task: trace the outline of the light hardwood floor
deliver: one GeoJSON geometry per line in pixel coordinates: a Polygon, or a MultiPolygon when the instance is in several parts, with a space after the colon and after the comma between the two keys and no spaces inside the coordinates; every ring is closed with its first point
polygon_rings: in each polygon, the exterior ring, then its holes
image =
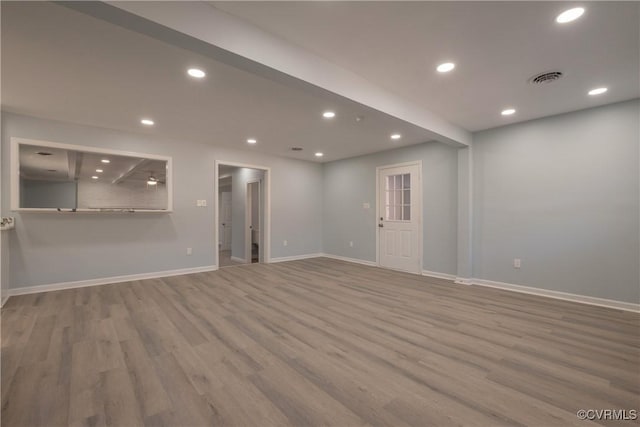
{"type": "Polygon", "coordinates": [[[231,251],[229,250],[223,250],[219,251],[219,261],[218,265],[221,267],[234,266],[247,264],[245,263],[239,262],[231,259],[231,251]]]}
{"type": "Polygon", "coordinates": [[[111,426],[317,426],[437,426],[460,425],[487,426],[587,426],[596,424],[576,418],[577,409],[640,409],[640,315],[632,313],[486,288],[458,285],[445,281],[320,258],[276,264],[257,264],[199,274],[13,297],[2,310],[2,426],[106,425],[111,426]]]}

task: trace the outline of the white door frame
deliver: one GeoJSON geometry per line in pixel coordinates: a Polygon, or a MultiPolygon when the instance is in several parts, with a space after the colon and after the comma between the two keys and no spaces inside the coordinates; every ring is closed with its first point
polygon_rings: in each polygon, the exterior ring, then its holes
{"type": "MultiPolygon", "coordinates": [[[[376,169],[376,215],[375,219],[376,235],[376,263],[378,267],[385,268],[380,263],[380,234],[378,224],[382,213],[380,209],[380,174],[383,169],[411,166],[417,166],[418,168],[420,186],[418,210],[418,250],[420,265],[420,274],[422,273],[423,267],[423,216],[422,169],[422,160],[418,160],[416,161],[406,162],[388,165],[378,166],[376,169]]],[[[412,193],[412,200],[413,198],[413,191],[412,193]]]]}
{"type": "Polygon", "coordinates": [[[214,202],[215,206],[214,213],[214,233],[213,240],[216,254],[214,260],[216,267],[219,268],[219,252],[218,248],[219,234],[218,226],[219,218],[219,209],[218,204],[219,190],[218,186],[219,178],[219,166],[222,165],[254,169],[260,170],[264,171],[264,182],[263,186],[264,190],[264,231],[261,230],[264,242],[263,257],[264,263],[268,263],[271,261],[270,252],[270,244],[271,224],[270,220],[271,212],[271,205],[270,201],[271,189],[271,168],[265,166],[249,164],[220,160],[214,160],[214,202]]]}
{"type": "MultiPolygon", "coordinates": [[[[252,206],[251,195],[247,190],[244,198],[246,198],[245,209],[245,259],[250,265],[252,262],[252,229],[250,228],[252,216],[252,206]]],[[[246,189],[252,184],[258,183],[258,227],[260,225],[262,214],[262,187],[262,179],[253,179],[246,182],[246,189]]],[[[259,263],[262,256],[262,248],[260,248],[259,257],[259,263]]],[[[262,233],[261,228],[259,233],[262,233]]]]}

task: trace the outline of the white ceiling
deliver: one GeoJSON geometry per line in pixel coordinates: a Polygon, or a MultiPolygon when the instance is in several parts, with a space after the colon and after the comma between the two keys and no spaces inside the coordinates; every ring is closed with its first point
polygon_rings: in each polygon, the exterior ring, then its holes
{"type": "MultiPolygon", "coordinates": [[[[381,87],[422,106],[467,129],[476,130],[638,97],[640,3],[585,3],[587,12],[580,20],[562,27],[553,21],[558,12],[573,4],[543,2],[215,2],[211,5],[231,13],[331,61],[381,87]],[[558,69],[567,77],[540,88],[526,82],[535,73],[558,69]],[[443,60],[454,60],[458,67],[448,75],[437,74],[433,68],[443,60]],[[599,97],[587,97],[586,90],[605,84],[610,91],[599,97]],[[498,114],[506,105],[518,108],[516,115],[506,118],[498,114]]],[[[307,90],[299,84],[295,88],[232,66],[53,3],[29,2],[2,2],[2,110],[59,120],[171,137],[315,161],[327,161],[429,141],[431,132],[322,90],[307,90]],[[200,82],[187,77],[184,71],[193,65],[205,69],[209,75],[200,82]],[[323,110],[334,109],[338,117],[330,121],[320,118],[323,110]],[[145,116],[154,119],[157,125],[146,129],[138,121],[145,116]],[[391,132],[403,133],[401,141],[389,141],[391,132]],[[253,147],[244,141],[251,137],[260,141],[253,147]],[[289,151],[292,146],[304,147],[302,154],[289,151]],[[321,160],[313,156],[315,150],[326,153],[321,160]]]]}
{"type": "Polygon", "coordinates": [[[158,135],[256,151],[314,161],[327,161],[429,141],[431,135],[428,131],[337,96],[307,92],[241,70],[56,4],[35,2],[2,2],[2,110],[59,120],[158,135]],[[209,73],[203,81],[189,78],[185,71],[192,66],[203,68],[209,73]],[[323,119],[321,113],[329,108],[338,114],[334,120],[323,119]],[[144,117],[152,118],[156,124],[149,129],[138,122],[144,117]],[[389,137],[394,131],[403,134],[401,141],[391,141],[389,137]],[[257,138],[256,146],[248,146],[246,138],[257,138]],[[291,146],[303,146],[304,152],[291,152],[291,146]],[[314,156],[315,151],[325,152],[320,160],[314,156]],[[357,116],[365,118],[357,123],[357,116]]]}
{"type": "Polygon", "coordinates": [[[640,96],[640,2],[583,2],[586,12],[579,20],[560,26],[554,19],[562,11],[578,5],[574,2],[383,2],[259,2],[211,2],[215,7],[233,14],[306,49],[442,116],[452,122],[473,131],[634,98],[640,96]],[[541,87],[529,84],[527,80],[535,74],[557,69],[566,75],[562,80],[541,87]],[[448,61],[456,62],[457,68],[448,75],[435,72],[437,64],[448,61]],[[585,92],[599,86],[608,86],[610,91],[599,97],[589,97],[585,92]],[[517,108],[517,114],[506,119],[499,114],[508,105],[517,108]]]}

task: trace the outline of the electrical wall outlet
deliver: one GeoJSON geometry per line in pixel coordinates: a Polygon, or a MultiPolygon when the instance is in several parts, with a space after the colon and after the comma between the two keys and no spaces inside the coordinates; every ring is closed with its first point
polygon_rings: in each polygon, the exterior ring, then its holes
{"type": "Polygon", "coordinates": [[[286,240],[283,241],[283,246],[288,246],[288,241],[286,240]]]}
{"type": "Polygon", "coordinates": [[[353,247],[354,246],[354,242],[352,241],[350,241],[349,244],[350,247],[353,247]]]}
{"type": "Polygon", "coordinates": [[[517,258],[516,257],[513,261],[513,267],[517,269],[521,268],[521,259],[517,258]]]}
{"type": "Polygon", "coordinates": [[[368,202],[363,202],[363,206],[362,204],[363,209],[370,209],[370,203],[368,202]]]}
{"type": "Polygon", "coordinates": [[[196,206],[199,207],[206,207],[207,205],[207,200],[205,199],[198,199],[196,202],[196,206]]]}
{"type": "Polygon", "coordinates": [[[192,248],[188,247],[190,248],[186,248],[186,255],[192,255],[192,248]]]}

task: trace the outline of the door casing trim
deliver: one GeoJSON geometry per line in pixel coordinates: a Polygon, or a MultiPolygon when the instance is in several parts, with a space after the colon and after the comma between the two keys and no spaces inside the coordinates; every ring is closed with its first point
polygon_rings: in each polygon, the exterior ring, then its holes
{"type": "Polygon", "coordinates": [[[376,265],[381,268],[391,269],[380,264],[380,234],[378,224],[381,215],[380,206],[380,174],[382,170],[400,167],[413,166],[418,166],[418,177],[420,184],[420,197],[418,221],[418,243],[419,265],[419,271],[415,274],[421,274],[423,269],[423,209],[424,205],[422,183],[422,160],[413,161],[400,163],[380,166],[376,167],[376,215],[375,219],[376,237],[376,265]]]}

